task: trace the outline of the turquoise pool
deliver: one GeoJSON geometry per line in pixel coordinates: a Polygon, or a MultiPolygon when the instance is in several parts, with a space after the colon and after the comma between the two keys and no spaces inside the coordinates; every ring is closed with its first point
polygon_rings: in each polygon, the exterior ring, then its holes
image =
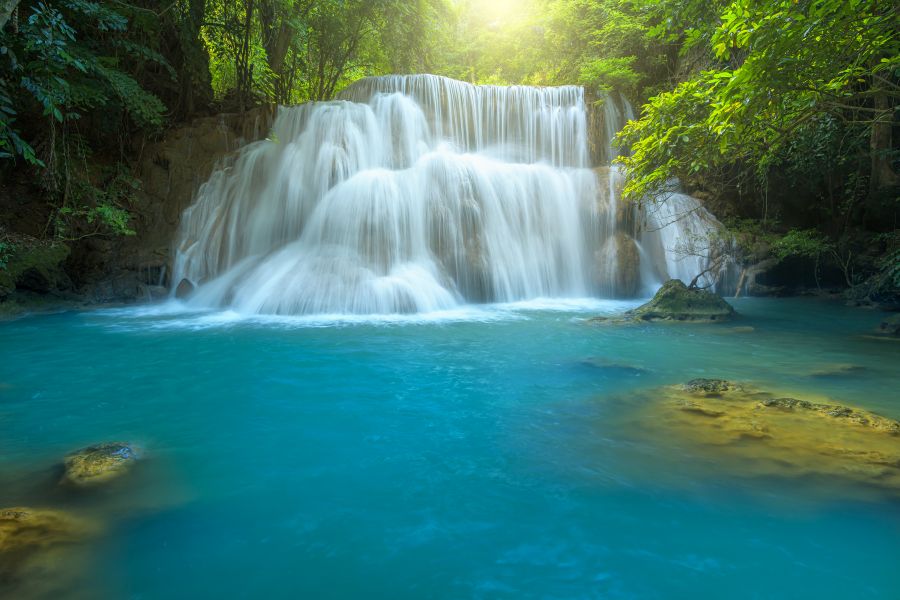
{"type": "Polygon", "coordinates": [[[721,377],[824,396],[900,419],[900,343],[868,337],[882,314],[811,299],[743,299],[732,301],[743,317],[732,325],[589,325],[588,316],[620,312],[633,304],[610,302],[540,303],[474,308],[423,317],[252,319],[228,313],[186,313],[171,305],[35,316],[0,324],[0,506],[51,506],[91,515],[105,523],[104,532],[80,547],[71,565],[55,565],[41,583],[8,590],[12,594],[107,598],[896,598],[900,547],[900,500],[881,494],[853,494],[815,482],[741,476],[709,456],[702,464],[620,428],[630,393],[697,377],[721,377]],[[103,489],[77,495],[59,491],[54,468],[68,451],[103,440],[132,440],[145,450],[135,472],[103,489]],[[831,363],[861,365],[866,369],[828,375],[814,374],[831,363]]]}

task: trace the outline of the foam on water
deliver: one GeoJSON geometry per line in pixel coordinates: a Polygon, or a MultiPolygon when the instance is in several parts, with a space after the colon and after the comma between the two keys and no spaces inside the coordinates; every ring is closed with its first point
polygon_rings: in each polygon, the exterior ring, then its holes
{"type": "Polygon", "coordinates": [[[575,316],[586,314],[595,315],[617,315],[638,305],[640,300],[607,300],[592,298],[536,298],[532,300],[484,305],[462,305],[452,309],[417,313],[358,314],[346,313],[303,315],[275,315],[239,312],[232,310],[197,309],[194,305],[177,300],[125,308],[106,309],[82,313],[92,323],[96,320],[107,322],[109,327],[123,331],[156,330],[195,330],[240,327],[264,327],[287,328],[358,326],[366,325],[383,326],[406,326],[472,322],[481,323],[504,321],[526,320],[536,313],[571,313],[575,316]]]}

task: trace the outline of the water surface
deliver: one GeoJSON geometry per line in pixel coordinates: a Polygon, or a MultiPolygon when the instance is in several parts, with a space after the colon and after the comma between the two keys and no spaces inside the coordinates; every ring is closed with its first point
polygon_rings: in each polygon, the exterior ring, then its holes
{"type": "Polygon", "coordinates": [[[232,313],[185,313],[169,306],[34,316],[0,325],[0,506],[55,506],[101,516],[109,531],[85,548],[71,596],[122,598],[269,597],[504,598],[895,598],[900,542],[900,504],[879,493],[848,494],[839,485],[742,477],[710,457],[681,456],[620,428],[631,392],[701,377],[725,377],[789,391],[816,394],[900,419],[900,343],[866,337],[882,314],[814,300],[742,299],[733,302],[744,316],[735,326],[721,325],[590,326],[586,317],[623,311],[629,303],[534,303],[459,310],[427,316],[371,318],[244,318],[232,313]],[[70,450],[104,440],[132,440],[145,448],[145,460],[130,477],[104,490],[72,497],[56,489],[54,465],[70,450]],[[832,376],[813,374],[831,364],[856,364],[866,369],[832,376]]]}

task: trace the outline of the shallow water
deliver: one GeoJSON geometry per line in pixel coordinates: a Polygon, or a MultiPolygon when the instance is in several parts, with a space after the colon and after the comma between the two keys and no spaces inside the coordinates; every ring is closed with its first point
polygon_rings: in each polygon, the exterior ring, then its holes
{"type": "Polygon", "coordinates": [[[712,457],[675,453],[620,427],[635,391],[702,377],[725,377],[800,394],[817,394],[900,419],[900,343],[866,337],[882,314],[809,299],[743,299],[733,301],[744,318],[730,325],[661,325],[591,326],[586,317],[623,311],[630,303],[550,301],[459,310],[435,315],[380,318],[244,318],[231,313],[185,313],[171,306],[34,316],[0,325],[0,506],[55,506],[102,516],[109,531],[79,551],[83,558],[67,594],[101,598],[324,597],[895,598],[900,542],[900,503],[894,498],[820,482],[743,477],[712,457]],[[109,488],[75,496],[60,492],[53,469],[67,451],[103,440],[131,440],[145,448],[145,460],[133,474],[109,488]],[[827,364],[861,364],[867,369],[829,376],[813,375],[827,364]]]}

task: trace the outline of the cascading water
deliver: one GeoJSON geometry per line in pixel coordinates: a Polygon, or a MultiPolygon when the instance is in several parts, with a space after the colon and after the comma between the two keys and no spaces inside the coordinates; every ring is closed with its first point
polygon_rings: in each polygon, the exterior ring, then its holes
{"type": "MultiPolygon", "coordinates": [[[[420,312],[447,309],[469,302],[505,302],[536,298],[633,295],[641,282],[638,251],[623,250],[615,171],[610,171],[606,190],[589,166],[584,90],[572,86],[553,88],[476,86],[432,75],[370,77],[350,86],[338,101],[281,108],[270,139],[244,148],[231,167],[217,171],[200,190],[195,203],[183,215],[174,269],[174,281],[187,280],[198,286],[189,301],[199,306],[227,306],[242,312],[287,314],[420,312]],[[624,265],[622,255],[634,255],[634,260],[624,265]]],[[[668,273],[669,263],[644,270],[647,279],[668,273]]]]}

